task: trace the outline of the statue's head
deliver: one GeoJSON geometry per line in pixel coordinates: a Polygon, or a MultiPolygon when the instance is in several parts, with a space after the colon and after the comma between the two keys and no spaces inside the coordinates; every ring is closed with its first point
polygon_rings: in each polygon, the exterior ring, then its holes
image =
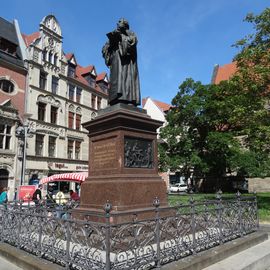
{"type": "Polygon", "coordinates": [[[123,18],[122,18],[118,21],[117,25],[117,29],[121,30],[122,29],[129,29],[129,24],[127,20],[123,18]]]}

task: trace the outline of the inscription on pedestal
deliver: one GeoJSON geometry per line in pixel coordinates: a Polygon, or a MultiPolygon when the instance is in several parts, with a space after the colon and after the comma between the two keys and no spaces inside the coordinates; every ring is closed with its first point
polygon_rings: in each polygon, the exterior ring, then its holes
{"type": "Polygon", "coordinates": [[[100,170],[100,169],[104,170],[114,168],[117,166],[116,149],[116,142],[112,140],[105,140],[103,141],[95,142],[93,146],[93,156],[92,154],[93,160],[93,169],[96,170],[100,170]]]}
{"type": "Polygon", "coordinates": [[[129,137],[125,137],[124,141],[125,141],[124,153],[125,159],[124,165],[125,167],[134,168],[149,168],[149,169],[153,168],[153,142],[150,140],[134,138],[129,137]]]}

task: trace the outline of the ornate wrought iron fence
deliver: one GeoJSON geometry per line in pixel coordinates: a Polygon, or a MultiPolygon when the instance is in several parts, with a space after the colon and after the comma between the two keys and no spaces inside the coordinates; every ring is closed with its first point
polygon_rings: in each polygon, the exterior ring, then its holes
{"type": "Polygon", "coordinates": [[[194,201],[191,196],[189,203],[172,207],[160,207],[158,198],[154,199],[153,208],[148,210],[117,214],[111,211],[111,206],[108,202],[104,208],[104,213],[82,213],[49,207],[24,206],[20,204],[8,204],[0,207],[0,238],[2,242],[8,243],[26,251],[64,266],[68,269],[79,269],[83,270],[90,269],[144,269],[159,268],[164,264],[207,249],[252,232],[258,228],[257,205],[256,196],[242,196],[238,193],[235,198],[223,199],[219,193],[215,200],[201,201],[194,201]],[[75,219],[79,215],[80,219],[75,219]]]}

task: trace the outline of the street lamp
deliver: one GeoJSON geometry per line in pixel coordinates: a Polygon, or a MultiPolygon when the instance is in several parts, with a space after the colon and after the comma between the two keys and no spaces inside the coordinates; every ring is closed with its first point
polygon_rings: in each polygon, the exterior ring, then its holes
{"type": "Polygon", "coordinates": [[[22,152],[22,167],[21,174],[20,185],[24,185],[22,184],[25,183],[25,178],[26,160],[26,155],[27,143],[27,139],[29,136],[30,132],[29,123],[28,119],[32,116],[32,114],[26,113],[24,115],[23,126],[19,126],[16,130],[16,135],[22,142],[21,144],[23,149],[22,152]]]}

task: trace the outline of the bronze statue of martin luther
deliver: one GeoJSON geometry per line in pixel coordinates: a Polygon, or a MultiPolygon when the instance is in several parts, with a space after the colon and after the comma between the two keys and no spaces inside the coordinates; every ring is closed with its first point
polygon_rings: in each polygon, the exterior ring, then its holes
{"type": "Polygon", "coordinates": [[[136,51],[137,39],[136,34],[129,30],[129,25],[128,21],[124,19],[120,19],[117,25],[117,29],[107,34],[108,40],[102,49],[102,53],[105,60],[106,65],[110,68],[110,79],[109,100],[109,104],[112,105],[119,103],[132,104],[136,106],[141,104],[139,80],[138,70],[137,63],[137,49],[136,51]]]}

